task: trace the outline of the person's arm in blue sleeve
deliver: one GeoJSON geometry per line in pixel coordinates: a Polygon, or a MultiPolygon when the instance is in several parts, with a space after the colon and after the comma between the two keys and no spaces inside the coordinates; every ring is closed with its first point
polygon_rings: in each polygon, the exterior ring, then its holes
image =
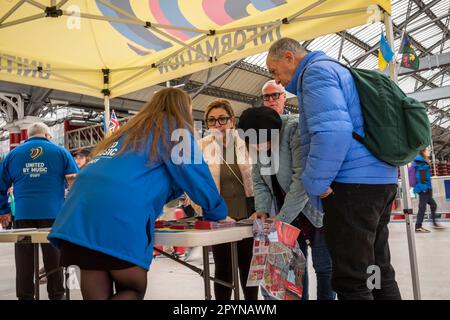
{"type": "MultiPolygon", "coordinates": [[[[348,107],[341,88],[339,80],[334,71],[330,69],[328,65],[321,65],[321,63],[317,63],[307,68],[304,75],[303,84],[303,105],[301,105],[305,112],[308,131],[311,137],[310,147],[303,178],[304,187],[310,195],[319,196],[325,193],[328,189],[339,171],[351,145],[352,137],[353,125],[348,111],[348,107]]],[[[298,92],[299,97],[302,92],[298,92]]]]}
{"type": "Polygon", "coordinates": [[[6,165],[7,163],[7,158],[5,158],[5,159],[0,165],[0,215],[6,215],[11,213],[11,208],[9,203],[8,202],[8,191],[12,184],[11,178],[8,169],[6,165]]]}
{"type": "Polygon", "coordinates": [[[206,220],[215,221],[225,219],[229,213],[225,202],[219,193],[211,174],[208,166],[204,160],[201,151],[191,133],[184,135],[185,139],[174,147],[171,154],[168,158],[163,159],[165,166],[172,177],[181,189],[186,192],[191,199],[197,204],[201,206],[203,210],[203,215],[206,220]]]}

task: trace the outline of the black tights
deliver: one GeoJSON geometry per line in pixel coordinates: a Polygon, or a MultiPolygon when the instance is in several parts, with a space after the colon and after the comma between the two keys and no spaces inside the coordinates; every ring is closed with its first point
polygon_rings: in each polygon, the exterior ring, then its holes
{"type": "Polygon", "coordinates": [[[100,271],[94,270],[81,270],[81,291],[84,300],[143,300],[146,291],[147,283],[147,272],[145,269],[138,267],[131,267],[131,268],[119,270],[100,271]]]}

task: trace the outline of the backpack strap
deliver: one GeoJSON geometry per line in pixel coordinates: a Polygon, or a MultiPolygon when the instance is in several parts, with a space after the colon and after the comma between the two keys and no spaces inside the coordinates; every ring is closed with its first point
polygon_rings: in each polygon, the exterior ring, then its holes
{"type": "Polygon", "coordinates": [[[309,66],[315,63],[323,61],[327,61],[336,63],[350,71],[351,71],[351,68],[345,65],[338,61],[331,59],[318,59],[311,62],[306,66],[305,67],[300,77],[300,83],[302,86],[303,89],[303,78],[304,74],[309,66]]]}
{"type": "MultiPolygon", "coordinates": [[[[300,77],[300,81],[299,82],[301,86],[302,90],[302,95],[303,93],[303,78],[306,71],[309,66],[317,62],[326,61],[332,62],[338,64],[346,69],[350,72],[351,72],[351,68],[345,65],[338,61],[331,59],[318,59],[311,62],[306,66],[305,67],[300,77]]],[[[352,136],[354,139],[362,144],[364,144],[364,138],[354,131],[352,132],[352,136]]]]}

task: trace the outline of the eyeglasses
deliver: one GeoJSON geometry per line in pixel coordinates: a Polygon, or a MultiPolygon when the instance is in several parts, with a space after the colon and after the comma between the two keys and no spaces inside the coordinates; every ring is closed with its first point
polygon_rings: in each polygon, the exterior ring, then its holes
{"type": "Polygon", "coordinates": [[[274,92],[276,93],[267,94],[263,94],[262,97],[264,101],[269,101],[271,97],[273,101],[274,100],[278,100],[283,93],[284,92],[274,92]]]}
{"type": "Polygon", "coordinates": [[[216,118],[211,117],[206,120],[206,122],[208,126],[212,126],[216,125],[217,121],[220,125],[226,125],[231,118],[232,117],[220,117],[216,119],[216,118]]]}

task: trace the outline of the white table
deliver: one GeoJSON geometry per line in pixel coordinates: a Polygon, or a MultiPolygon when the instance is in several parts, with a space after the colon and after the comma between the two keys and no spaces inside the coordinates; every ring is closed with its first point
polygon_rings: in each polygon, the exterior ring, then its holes
{"type": "MultiPolygon", "coordinates": [[[[47,237],[49,233],[50,229],[48,228],[43,229],[24,229],[2,230],[0,232],[0,243],[33,244],[34,260],[34,291],[35,299],[39,301],[40,295],[39,286],[40,284],[39,269],[39,244],[45,243],[49,243],[47,237]]],[[[68,276],[67,270],[64,272],[65,276],[65,289],[66,299],[69,300],[70,298],[70,291],[67,284],[68,276]]],[[[42,276],[48,276],[57,271],[61,269],[59,267],[58,269],[52,270],[48,272],[42,276]]]]}
{"type": "MultiPolygon", "coordinates": [[[[174,256],[156,248],[155,250],[198,273],[204,280],[205,299],[211,299],[211,291],[210,282],[211,280],[234,289],[234,296],[235,300],[239,300],[239,287],[237,242],[247,238],[253,237],[252,226],[239,226],[228,228],[208,230],[171,231],[169,232],[155,230],[154,237],[154,245],[167,246],[202,247],[203,255],[203,270],[196,267],[174,256]],[[233,283],[230,284],[210,276],[209,263],[209,248],[211,245],[230,243],[231,249],[231,253],[232,275],[233,283]]],[[[31,243],[34,247],[35,292],[35,299],[39,300],[39,243],[48,243],[47,237],[50,231],[49,229],[37,229],[27,230],[15,229],[17,230],[0,231],[0,243],[31,243]]],[[[66,282],[66,298],[70,299],[70,295],[66,282]]]]}
{"type": "Polygon", "coordinates": [[[234,292],[234,296],[235,300],[239,300],[238,252],[237,251],[237,242],[247,238],[253,238],[252,226],[239,226],[227,228],[208,230],[200,230],[178,231],[168,232],[155,230],[154,245],[167,246],[202,247],[203,263],[203,270],[192,265],[155,247],[154,250],[189,268],[200,275],[203,279],[204,283],[205,299],[210,301],[211,297],[211,293],[210,280],[231,288],[234,292]],[[231,249],[232,283],[230,284],[219,279],[216,279],[210,276],[209,261],[209,248],[211,245],[230,243],[231,249]]]}

